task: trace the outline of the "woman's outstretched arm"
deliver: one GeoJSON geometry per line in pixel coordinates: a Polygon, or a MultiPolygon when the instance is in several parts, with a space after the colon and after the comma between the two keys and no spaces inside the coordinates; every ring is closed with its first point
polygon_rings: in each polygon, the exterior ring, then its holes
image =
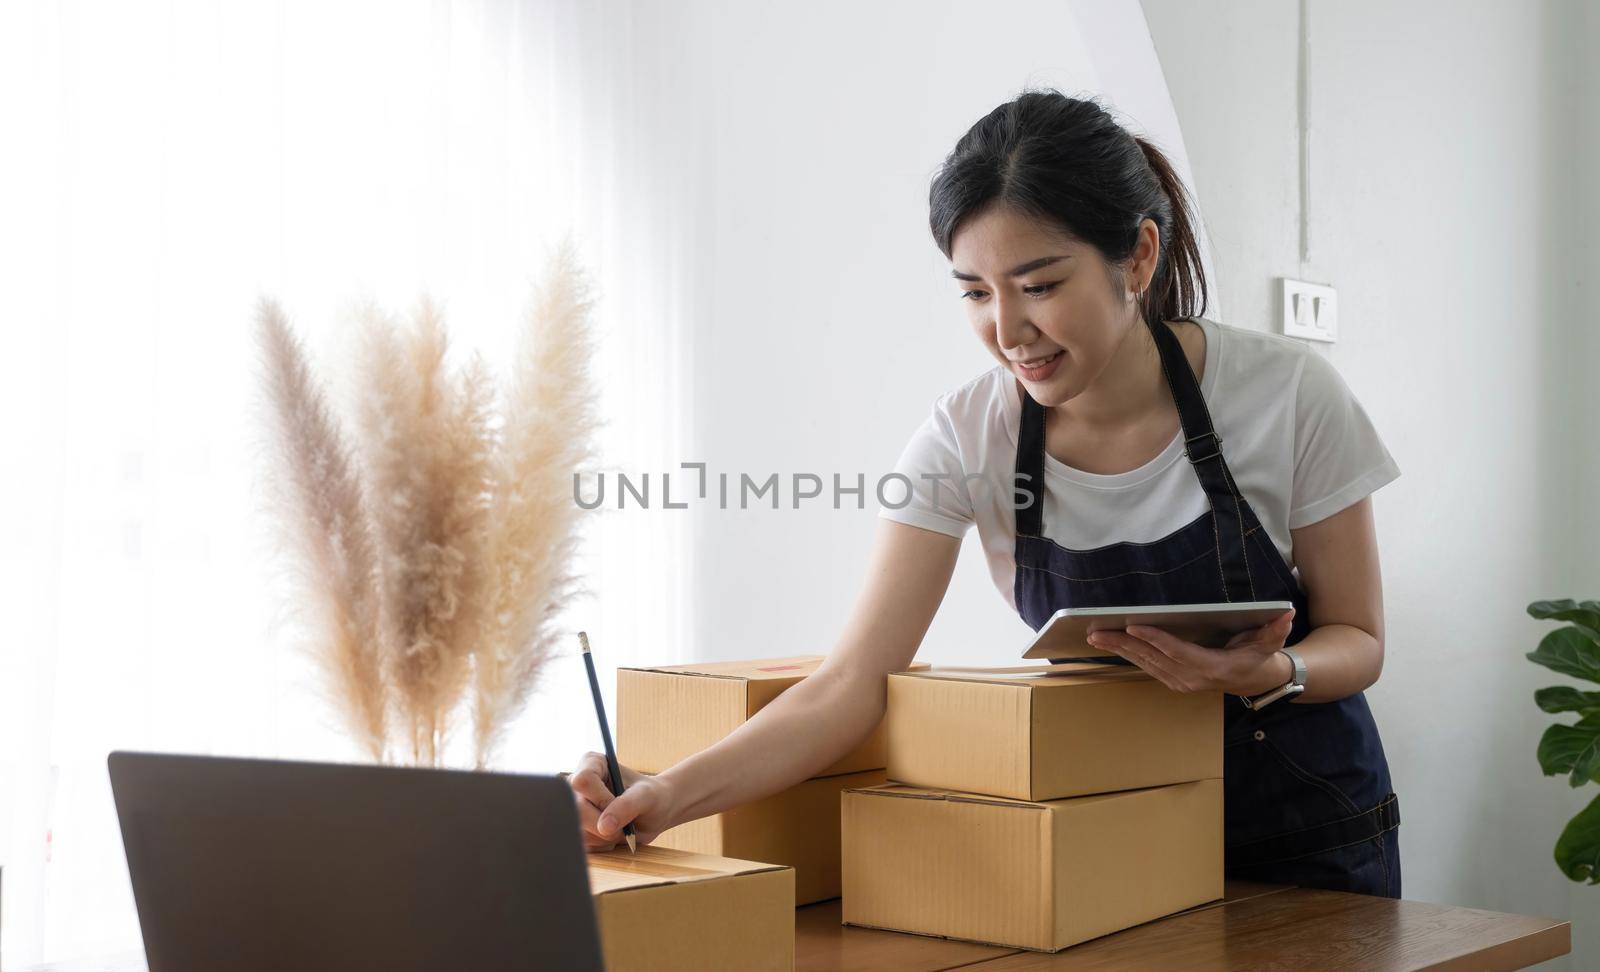
{"type": "Polygon", "coordinates": [[[887,673],[908,668],[947,589],[961,547],[959,538],[880,518],[861,590],[840,638],[817,671],[784,692],[720,742],[655,776],[639,775],[624,767],[625,795],[614,801],[605,783],[608,778],[604,756],[588,753],[571,777],[589,849],[606,849],[618,842],[623,824],[633,821],[639,838],[646,842],[673,826],[765,797],[813,776],[859,745],[881,721],[885,708],[887,673]]]}

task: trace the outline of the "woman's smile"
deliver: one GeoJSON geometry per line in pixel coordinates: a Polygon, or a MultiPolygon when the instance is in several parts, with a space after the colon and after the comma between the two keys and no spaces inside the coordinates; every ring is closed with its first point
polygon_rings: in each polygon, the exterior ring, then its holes
{"type": "Polygon", "coordinates": [[[1064,354],[1059,350],[1052,354],[1041,358],[1032,359],[1025,362],[1014,362],[1019,373],[1026,380],[1037,382],[1041,382],[1050,378],[1057,369],[1064,354]]]}

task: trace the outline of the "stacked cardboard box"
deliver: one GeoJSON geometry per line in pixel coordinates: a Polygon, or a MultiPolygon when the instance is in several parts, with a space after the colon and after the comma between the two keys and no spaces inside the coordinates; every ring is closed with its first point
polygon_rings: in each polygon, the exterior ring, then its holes
{"type": "MultiPolygon", "coordinates": [[[[641,772],[659,773],[722,739],[788,688],[816,670],[823,659],[818,655],[618,670],[617,690],[617,746],[619,762],[641,772]]],[[[789,865],[795,869],[797,905],[840,896],[840,793],[846,789],[884,783],[885,741],[881,726],[859,746],[814,777],[776,795],[733,810],[692,821],[661,834],[652,844],[699,853],[789,865]]]]}
{"type": "Polygon", "coordinates": [[[634,855],[625,848],[589,855],[589,877],[607,972],[681,970],[685,972],[721,968],[792,970],[794,961],[794,870],[784,866],[695,854],[645,844],[634,855]]]}
{"type": "Polygon", "coordinates": [[[846,790],[842,800],[843,914],[845,923],[1052,951],[1220,897],[1223,883],[1222,696],[1175,693],[1137,670],[1085,667],[1084,671],[1046,674],[985,674],[924,671],[890,675],[885,731],[889,784],[846,790]]]}

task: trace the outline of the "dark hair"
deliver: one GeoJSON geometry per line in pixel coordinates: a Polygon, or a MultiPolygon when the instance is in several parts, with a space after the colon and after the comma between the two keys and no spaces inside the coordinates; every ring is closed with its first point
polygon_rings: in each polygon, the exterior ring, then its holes
{"type": "Polygon", "coordinates": [[[1209,292],[1200,260],[1190,197],[1168,160],[1155,146],[1125,130],[1097,101],[1070,97],[1050,88],[1026,91],[980,118],[957,143],[932,180],[929,193],[930,228],[940,250],[949,259],[954,235],[963,221],[996,203],[1056,225],[1070,236],[1095,246],[1113,269],[1113,282],[1119,284],[1118,267],[1131,255],[1142,219],[1151,218],[1159,227],[1160,255],[1140,310],[1147,325],[1204,314],[1209,292]]]}

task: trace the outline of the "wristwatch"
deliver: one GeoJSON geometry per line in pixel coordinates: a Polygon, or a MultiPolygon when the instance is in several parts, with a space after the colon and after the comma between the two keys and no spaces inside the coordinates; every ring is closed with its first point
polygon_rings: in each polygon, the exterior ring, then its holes
{"type": "Polygon", "coordinates": [[[1286,646],[1279,650],[1292,662],[1292,672],[1290,681],[1283,685],[1253,699],[1241,695],[1241,700],[1248,709],[1258,710],[1286,696],[1300,693],[1304,691],[1307,678],[1307,668],[1301,656],[1293,649],[1286,646]]]}

